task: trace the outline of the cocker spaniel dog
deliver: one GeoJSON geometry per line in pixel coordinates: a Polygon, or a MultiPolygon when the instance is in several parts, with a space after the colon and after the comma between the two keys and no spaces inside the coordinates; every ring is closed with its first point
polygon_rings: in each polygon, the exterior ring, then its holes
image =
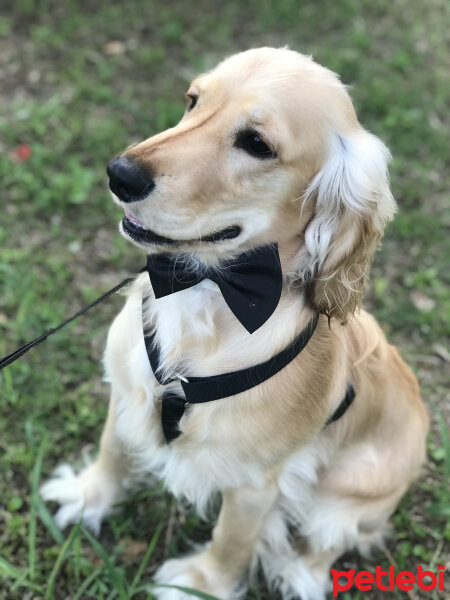
{"type": "MultiPolygon", "coordinates": [[[[286,599],[322,600],[329,589],[331,565],[352,547],[364,552],[381,542],[390,516],[423,465],[428,422],[416,379],[370,315],[359,308],[367,272],[384,228],[397,209],[388,185],[387,165],[389,152],[380,140],[360,126],[347,91],[336,75],[307,57],[287,49],[258,48],[235,55],[194,80],[187,93],[187,110],[178,125],[127,149],[107,165],[114,201],[125,210],[120,233],[147,253],[148,267],[133,283],[125,305],[109,330],[104,363],[112,395],[97,460],[77,475],[65,464],[41,489],[44,498],[61,504],[55,518],[61,528],[80,519],[95,532],[135,481],[156,473],[175,496],[187,498],[203,514],[211,498],[220,492],[223,503],[211,539],[198,553],[166,561],[155,574],[157,583],[193,588],[226,600],[243,596],[248,574],[259,568],[270,586],[286,599]]],[[[186,600],[188,593],[162,586],[155,593],[160,600],[186,600]]]]}

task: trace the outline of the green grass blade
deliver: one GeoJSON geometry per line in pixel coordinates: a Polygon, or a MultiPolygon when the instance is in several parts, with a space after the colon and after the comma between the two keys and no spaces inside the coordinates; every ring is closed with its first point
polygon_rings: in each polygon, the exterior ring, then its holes
{"type": "Polygon", "coordinates": [[[28,572],[24,571],[23,575],[18,579],[11,585],[11,591],[15,591],[17,589],[21,588],[21,587],[29,589],[39,593],[39,598],[43,597],[43,587],[32,582],[28,581],[26,577],[27,573],[28,572]]]}
{"type": "Polygon", "coordinates": [[[81,523],[82,522],[78,522],[74,527],[67,538],[60,550],[59,554],[51,572],[50,576],[48,580],[47,588],[45,596],[45,600],[53,600],[53,595],[55,582],[59,571],[71,548],[76,538],[79,534],[81,523]]]}
{"type": "Polygon", "coordinates": [[[255,600],[262,600],[262,597],[260,593],[257,589],[252,589],[253,595],[255,598],[255,600]]]}
{"type": "Polygon", "coordinates": [[[21,577],[25,571],[17,568],[12,565],[7,561],[4,558],[0,557],[0,574],[5,577],[12,578],[16,579],[21,577]]]}
{"type": "Polygon", "coordinates": [[[29,525],[28,532],[28,561],[29,577],[33,580],[35,575],[36,553],[36,513],[32,505],[31,505],[29,525]]]}
{"type": "Polygon", "coordinates": [[[35,576],[36,556],[36,509],[33,500],[38,494],[38,489],[43,458],[46,450],[48,436],[45,435],[38,449],[36,459],[31,478],[31,498],[30,517],[28,535],[28,552],[29,574],[30,579],[33,580],[35,576]]]}
{"type": "Polygon", "coordinates": [[[57,544],[61,546],[64,544],[65,539],[63,534],[58,528],[55,523],[51,515],[44,502],[37,492],[32,499],[33,504],[41,521],[49,532],[57,544]]]}
{"type": "Polygon", "coordinates": [[[20,569],[12,565],[7,561],[4,558],[0,557],[0,580],[3,578],[13,579],[14,581],[11,585],[10,589],[13,591],[21,587],[29,588],[41,594],[42,594],[42,588],[38,585],[32,583],[27,580],[28,571],[25,569],[20,569]]]}
{"type": "Polygon", "coordinates": [[[72,599],[73,600],[78,600],[82,599],[84,593],[97,577],[101,572],[102,569],[99,567],[94,570],[85,580],[80,586],[75,594],[72,599]]]}
{"type": "Polygon", "coordinates": [[[219,600],[218,598],[191,588],[182,587],[180,586],[162,584],[150,583],[145,587],[159,587],[178,590],[186,593],[192,596],[199,598],[203,600],[219,600]]]}
{"type": "Polygon", "coordinates": [[[140,581],[144,571],[153,553],[160,535],[162,528],[162,523],[159,524],[148,546],[134,578],[130,586],[129,591],[129,598],[131,599],[135,593],[135,591],[140,581]]]}
{"type": "Polygon", "coordinates": [[[107,550],[105,550],[101,544],[94,538],[91,533],[84,528],[82,528],[83,534],[92,546],[98,555],[103,561],[111,579],[111,580],[119,594],[121,600],[128,600],[128,595],[126,583],[122,572],[116,568],[107,550]]]}
{"type": "Polygon", "coordinates": [[[445,472],[447,477],[450,476],[450,438],[448,428],[440,411],[436,411],[436,418],[439,427],[441,440],[444,451],[444,458],[445,472]]]}

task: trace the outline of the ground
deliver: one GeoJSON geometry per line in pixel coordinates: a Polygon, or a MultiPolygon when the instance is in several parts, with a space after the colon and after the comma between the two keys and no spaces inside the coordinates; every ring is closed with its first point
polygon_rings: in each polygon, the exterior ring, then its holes
{"type": "MultiPolygon", "coordinates": [[[[422,478],[405,498],[393,519],[394,532],[386,553],[365,561],[349,555],[340,565],[372,569],[379,562],[413,570],[420,564],[435,570],[440,562],[449,564],[450,462],[448,375],[449,297],[447,289],[450,215],[446,208],[445,156],[449,145],[444,133],[448,107],[448,4],[443,0],[370,0],[264,1],[197,2],[132,0],[126,3],[42,0],[3,0],[0,21],[0,176],[2,184],[0,231],[0,356],[55,324],[143,265],[143,256],[116,233],[121,213],[112,203],[107,190],[105,164],[127,145],[176,123],[185,108],[183,96],[191,75],[210,67],[232,51],[265,44],[291,46],[338,72],[349,87],[361,122],[385,141],[392,151],[391,185],[400,208],[376,257],[366,303],[417,374],[432,421],[428,462],[422,478]]],[[[62,458],[80,461],[80,449],[89,445],[94,453],[107,405],[107,386],[101,382],[101,356],[109,323],[124,301],[116,296],[0,374],[1,419],[0,542],[0,599],[151,599],[143,585],[150,583],[155,567],[167,556],[175,556],[189,547],[189,540],[205,540],[211,527],[166,495],[158,484],[139,494],[105,525],[97,542],[78,527],[61,535],[36,493],[38,484],[62,458]]],[[[270,598],[262,583],[248,595],[253,600],[270,598]]],[[[439,598],[415,589],[409,598],[439,598]]],[[[385,594],[370,591],[370,599],[385,598],[385,594]]],[[[355,600],[363,596],[351,592],[342,597],[355,600]]]]}

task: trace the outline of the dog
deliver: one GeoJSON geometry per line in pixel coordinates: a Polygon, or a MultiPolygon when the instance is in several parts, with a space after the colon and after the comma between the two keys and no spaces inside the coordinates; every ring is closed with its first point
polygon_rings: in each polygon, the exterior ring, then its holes
{"type": "MultiPolygon", "coordinates": [[[[113,199],[125,212],[120,232],[148,254],[149,272],[140,274],[132,285],[124,307],[109,329],[104,362],[112,396],[97,459],[78,475],[65,464],[41,488],[42,497],[60,503],[55,519],[60,528],[81,519],[94,533],[132,486],[150,473],[158,475],[175,496],[187,498],[204,515],[212,498],[220,492],[223,502],[210,542],[195,554],[166,561],[155,574],[156,582],[170,586],[184,586],[228,600],[243,596],[249,573],[263,572],[269,588],[286,599],[323,600],[329,588],[330,567],[344,552],[355,548],[364,554],[383,542],[390,516],[424,464],[428,420],[415,377],[392,345],[388,344],[376,320],[360,307],[369,266],[385,227],[397,210],[388,183],[389,152],[382,142],[359,124],[349,95],[337,76],[308,57],[289,49],[259,48],[235,54],[195,80],[188,89],[186,112],[177,126],[126,149],[107,166],[113,199]],[[230,388],[214,399],[211,390],[216,377],[241,372],[257,379],[231,395],[230,388]],[[245,299],[241,315],[233,304],[237,288],[250,277],[256,278],[255,302],[245,299]],[[205,382],[207,402],[186,402],[185,390],[195,381],[205,382]],[[226,296],[227,276],[234,268],[241,269],[233,292],[226,296]],[[163,292],[152,283],[163,277],[172,288],[163,292]]],[[[155,592],[159,600],[179,600],[191,597],[186,592],[161,586],[155,592]]]]}

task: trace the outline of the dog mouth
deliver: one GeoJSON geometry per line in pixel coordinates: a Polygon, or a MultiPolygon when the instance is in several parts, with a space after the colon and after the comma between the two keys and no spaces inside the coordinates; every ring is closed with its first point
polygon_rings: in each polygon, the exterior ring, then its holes
{"type": "Polygon", "coordinates": [[[227,240],[233,239],[239,236],[242,230],[238,225],[230,226],[222,230],[194,239],[175,239],[160,235],[152,230],[146,229],[141,221],[130,215],[126,214],[121,223],[121,228],[124,233],[137,243],[154,244],[165,244],[167,245],[182,244],[197,242],[204,242],[215,243],[227,240]]]}

